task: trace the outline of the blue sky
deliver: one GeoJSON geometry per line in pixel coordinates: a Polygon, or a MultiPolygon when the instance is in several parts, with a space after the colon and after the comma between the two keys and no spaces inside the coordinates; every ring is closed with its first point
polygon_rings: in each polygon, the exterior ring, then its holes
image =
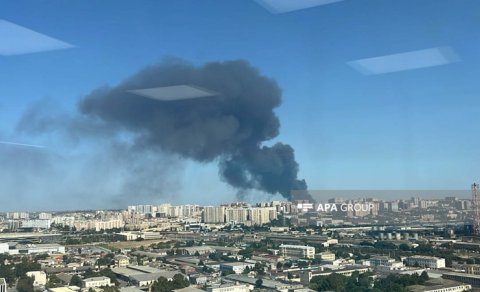
{"type": "MultiPolygon", "coordinates": [[[[145,66],[159,61],[166,56],[175,56],[200,64],[210,61],[237,59],[245,59],[278,82],[283,90],[283,104],[276,110],[282,123],[280,136],[276,140],[291,144],[295,148],[301,177],[305,178],[312,189],[332,188],[351,189],[464,189],[480,175],[478,120],[480,83],[476,80],[480,70],[480,2],[473,0],[350,0],[283,14],[272,14],[254,1],[245,0],[211,1],[186,0],[182,1],[109,1],[5,0],[0,5],[0,18],[72,44],[76,48],[14,56],[0,56],[0,137],[26,143],[46,143],[41,138],[16,136],[14,129],[19,118],[32,102],[45,97],[53,98],[73,112],[77,100],[99,86],[106,84],[116,84],[145,66]],[[381,75],[365,76],[348,66],[347,61],[443,46],[453,48],[462,61],[448,65],[381,75]]],[[[198,165],[188,162],[180,181],[181,189],[177,202],[217,203],[233,198],[235,192],[219,181],[216,166],[198,165]]],[[[74,208],[66,200],[60,208],[74,208]]],[[[61,149],[67,145],[55,144],[50,148],[61,149]]],[[[97,203],[101,207],[109,205],[107,201],[97,203]]],[[[11,195],[0,191],[0,198],[11,195]]]]}

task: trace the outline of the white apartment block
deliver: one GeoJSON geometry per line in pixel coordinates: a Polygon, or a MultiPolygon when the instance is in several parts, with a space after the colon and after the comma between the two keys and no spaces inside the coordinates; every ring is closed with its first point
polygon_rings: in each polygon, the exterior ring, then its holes
{"type": "Polygon", "coordinates": [[[114,220],[102,221],[95,221],[95,229],[96,231],[113,229],[116,228],[121,228],[125,225],[124,224],[123,220],[117,219],[112,219],[114,220]]]}
{"type": "Polygon", "coordinates": [[[254,208],[249,209],[249,218],[253,226],[254,225],[262,225],[268,223],[272,220],[276,219],[277,217],[276,207],[256,207],[254,208]]]}
{"type": "Polygon", "coordinates": [[[169,209],[171,206],[171,204],[162,204],[157,206],[157,212],[160,213],[167,215],[169,211],[169,209]]]}
{"type": "Polygon", "coordinates": [[[21,227],[24,228],[28,228],[45,229],[49,229],[51,225],[51,220],[47,219],[32,219],[30,220],[25,220],[21,221],[21,227]]]}
{"type": "Polygon", "coordinates": [[[387,256],[374,256],[376,257],[371,257],[371,258],[367,260],[370,264],[370,266],[387,266],[396,261],[394,259],[387,256]]]}
{"type": "Polygon", "coordinates": [[[87,220],[75,221],[74,226],[77,230],[86,230],[93,229],[97,231],[113,229],[116,228],[120,228],[124,227],[124,221],[120,219],[112,219],[108,220],[87,220]]]}
{"type": "Polygon", "coordinates": [[[248,220],[248,216],[249,208],[236,207],[234,208],[226,208],[225,210],[226,218],[226,222],[228,223],[232,222],[237,223],[244,223],[248,220]]]}
{"type": "Polygon", "coordinates": [[[207,206],[203,208],[202,219],[204,223],[237,223],[251,225],[262,225],[271,222],[271,220],[277,219],[277,211],[275,207],[250,207],[252,208],[242,207],[207,206]]]}
{"type": "Polygon", "coordinates": [[[313,259],[315,256],[315,248],[311,246],[291,245],[282,245],[284,244],[280,245],[280,254],[285,257],[300,258],[304,258],[313,259]]]}
{"type": "Polygon", "coordinates": [[[221,207],[211,206],[207,206],[203,208],[202,219],[204,223],[224,223],[225,221],[225,207],[219,206],[221,207]]]}
{"type": "Polygon", "coordinates": [[[207,287],[207,292],[249,292],[250,290],[248,286],[249,285],[241,285],[229,284],[225,284],[223,285],[216,285],[209,287],[207,287]]]}
{"type": "Polygon", "coordinates": [[[110,278],[103,276],[101,277],[95,277],[89,278],[82,280],[83,286],[85,288],[90,288],[103,287],[110,286],[112,285],[110,279],[110,278]]]}
{"type": "Polygon", "coordinates": [[[415,266],[417,265],[421,267],[426,267],[434,269],[444,268],[445,266],[445,259],[443,258],[416,255],[416,256],[407,257],[406,260],[407,265],[411,266],[415,266]]]}
{"type": "Polygon", "coordinates": [[[239,262],[232,262],[230,263],[224,263],[220,265],[220,269],[223,271],[228,271],[233,272],[236,274],[241,274],[247,267],[250,269],[254,268],[255,264],[251,263],[239,262]]]}
{"type": "Polygon", "coordinates": [[[71,226],[73,227],[75,222],[75,218],[71,216],[58,216],[52,218],[52,223],[58,225],[67,226],[71,226]]]}
{"type": "Polygon", "coordinates": [[[41,212],[43,213],[39,213],[38,218],[38,219],[43,220],[51,220],[52,218],[52,214],[48,213],[47,213],[41,212]]]}
{"type": "Polygon", "coordinates": [[[10,212],[8,213],[7,214],[7,219],[12,219],[16,220],[23,219],[29,219],[29,213],[23,212],[10,212]]]}

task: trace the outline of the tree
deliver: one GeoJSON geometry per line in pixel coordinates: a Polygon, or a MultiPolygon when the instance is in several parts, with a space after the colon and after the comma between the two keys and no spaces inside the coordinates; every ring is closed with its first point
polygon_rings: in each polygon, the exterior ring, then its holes
{"type": "Polygon", "coordinates": [[[71,279],[69,284],[72,286],[82,287],[82,280],[78,275],[74,275],[71,279]]]}
{"type": "Polygon", "coordinates": [[[41,265],[37,263],[34,263],[30,261],[29,262],[27,258],[23,258],[21,262],[15,265],[15,275],[18,277],[24,276],[27,272],[33,271],[37,271],[41,269],[41,265]]]}
{"type": "Polygon", "coordinates": [[[49,255],[45,253],[46,254],[39,254],[34,257],[34,261],[43,260],[47,259],[49,256],[49,255]]]}
{"type": "Polygon", "coordinates": [[[256,263],[255,264],[255,265],[253,269],[257,274],[258,275],[264,275],[265,273],[265,265],[258,262],[256,263]]]}
{"type": "Polygon", "coordinates": [[[120,291],[118,287],[114,286],[105,286],[107,287],[102,287],[103,291],[104,292],[118,292],[120,291]]]}
{"type": "Polygon", "coordinates": [[[152,284],[151,289],[152,292],[170,292],[172,287],[171,287],[170,283],[167,278],[162,277],[160,277],[152,284]]]}
{"type": "MultiPolygon", "coordinates": [[[[46,288],[55,288],[59,287],[63,285],[62,281],[54,274],[50,275],[52,276],[49,276],[48,281],[46,285],[46,288]]],[[[81,287],[80,285],[79,287],[81,287]]]]}
{"type": "Polygon", "coordinates": [[[205,273],[211,274],[212,273],[215,271],[214,269],[206,266],[203,266],[202,271],[205,273]]]}
{"type": "Polygon", "coordinates": [[[181,274],[175,274],[172,279],[172,281],[167,281],[169,280],[163,277],[160,277],[152,284],[151,289],[152,292],[169,292],[175,289],[179,289],[187,287],[190,285],[189,281],[181,274]]]}
{"type": "Polygon", "coordinates": [[[172,283],[174,289],[179,289],[187,287],[190,285],[189,281],[181,274],[176,274],[173,276],[172,283]]]}
{"type": "Polygon", "coordinates": [[[405,243],[401,243],[399,246],[399,249],[403,251],[410,251],[410,247],[409,245],[405,243]]]}
{"type": "Polygon", "coordinates": [[[374,243],[374,247],[378,249],[387,249],[391,250],[396,249],[396,245],[394,243],[386,241],[378,241],[374,243]]]}
{"type": "Polygon", "coordinates": [[[11,265],[0,265],[0,278],[5,278],[6,282],[10,285],[15,282],[16,276],[14,270],[13,270],[11,265]]]}
{"type": "Polygon", "coordinates": [[[17,283],[17,291],[20,292],[34,292],[34,288],[33,284],[34,282],[33,278],[27,276],[23,276],[21,277],[20,277],[17,283]]]}
{"type": "Polygon", "coordinates": [[[263,281],[262,278],[258,278],[255,283],[255,285],[258,289],[259,288],[263,285],[263,281]]]}
{"type": "Polygon", "coordinates": [[[430,279],[429,278],[429,277],[427,272],[425,271],[423,271],[420,276],[420,277],[424,283],[425,282],[430,279]]]}

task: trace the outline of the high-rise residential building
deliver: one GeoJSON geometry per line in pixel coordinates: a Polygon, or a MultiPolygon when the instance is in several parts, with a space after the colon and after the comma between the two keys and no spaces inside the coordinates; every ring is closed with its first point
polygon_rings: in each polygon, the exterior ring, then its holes
{"type": "Polygon", "coordinates": [[[211,206],[207,206],[203,208],[202,218],[204,223],[224,223],[225,221],[225,207],[221,206],[219,207],[211,206]]]}
{"type": "Polygon", "coordinates": [[[47,213],[41,212],[43,213],[39,213],[38,218],[38,219],[43,220],[51,220],[52,218],[52,214],[48,213],[47,213]]]}
{"type": "Polygon", "coordinates": [[[393,201],[388,203],[388,211],[393,212],[398,212],[399,210],[399,205],[397,201],[393,201]]]}
{"type": "Polygon", "coordinates": [[[75,217],[71,216],[59,216],[57,217],[53,217],[52,219],[52,223],[55,224],[63,226],[72,226],[73,228],[75,221],[75,217]]]}
{"type": "Polygon", "coordinates": [[[137,205],[135,206],[128,206],[127,209],[130,213],[149,214],[152,214],[154,210],[154,206],[150,205],[137,205]]]}
{"type": "Polygon", "coordinates": [[[271,220],[276,219],[276,208],[274,207],[257,207],[253,208],[249,208],[249,220],[251,221],[252,225],[262,225],[270,222],[271,220]]]}
{"type": "Polygon", "coordinates": [[[169,209],[171,206],[171,204],[162,204],[157,206],[157,212],[161,214],[168,215],[169,209]]]}
{"type": "Polygon", "coordinates": [[[234,207],[232,208],[226,208],[225,211],[226,222],[229,223],[229,222],[240,223],[245,223],[248,219],[249,208],[238,207],[234,207]]]}
{"type": "Polygon", "coordinates": [[[197,213],[198,209],[199,211],[199,206],[197,205],[182,205],[182,216],[185,217],[189,218],[194,217],[197,213]]]}
{"type": "Polygon", "coordinates": [[[181,217],[183,209],[181,206],[170,206],[168,212],[168,216],[171,217],[181,217]]]}
{"type": "Polygon", "coordinates": [[[7,219],[12,219],[16,220],[23,219],[29,219],[29,213],[23,212],[10,212],[8,213],[7,214],[7,219]]]}

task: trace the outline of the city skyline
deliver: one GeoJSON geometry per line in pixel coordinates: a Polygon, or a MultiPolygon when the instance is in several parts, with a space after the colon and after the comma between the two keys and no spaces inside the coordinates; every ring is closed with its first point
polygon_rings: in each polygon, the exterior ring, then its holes
{"type": "Polygon", "coordinates": [[[278,136],[261,140],[257,146],[269,146],[281,142],[292,146],[299,166],[298,179],[305,179],[309,189],[368,190],[396,189],[400,190],[465,189],[478,178],[477,133],[476,112],[480,105],[476,96],[480,87],[474,79],[479,67],[477,32],[474,28],[480,24],[475,12],[480,8],[480,4],[470,1],[408,1],[398,3],[373,3],[369,1],[341,1],[283,13],[272,13],[256,1],[232,1],[228,4],[216,1],[173,3],[164,2],[144,3],[105,1],[92,7],[90,1],[48,4],[25,1],[6,1],[1,4],[1,35],[10,39],[14,35],[31,40],[29,51],[15,47],[0,48],[0,76],[4,82],[0,90],[0,175],[2,208],[12,210],[21,206],[27,209],[45,209],[54,202],[58,209],[97,209],[128,204],[132,197],[141,202],[162,201],[217,203],[243,198],[249,201],[258,197],[272,199],[265,192],[231,187],[219,173],[218,160],[197,161],[177,155],[158,155],[152,151],[140,156],[121,143],[131,141],[139,132],[117,134],[101,128],[85,128],[83,119],[94,120],[91,116],[78,115],[77,104],[102,86],[115,88],[144,68],[171,59],[185,60],[197,68],[211,62],[245,60],[263,76],[273,79],[281,90],[282,103],[272,108],[280,123],[278,136]],[[67,139],[55,127],[70,117],[79,131],[67,139]],[[351,67],[352,62],[364,65],[381,74],[365,75],[351,67]],[[38,112],[48,117],[48,123],[25,122],[25,117],[36,119],[38,112]],[[412,62],[401,68],[402,57],[412,62]],[[386,67],[380,67],[373,61],[381,60],[386,67]],[[419,65],[416,58],[429,59],[419,65]]]}

